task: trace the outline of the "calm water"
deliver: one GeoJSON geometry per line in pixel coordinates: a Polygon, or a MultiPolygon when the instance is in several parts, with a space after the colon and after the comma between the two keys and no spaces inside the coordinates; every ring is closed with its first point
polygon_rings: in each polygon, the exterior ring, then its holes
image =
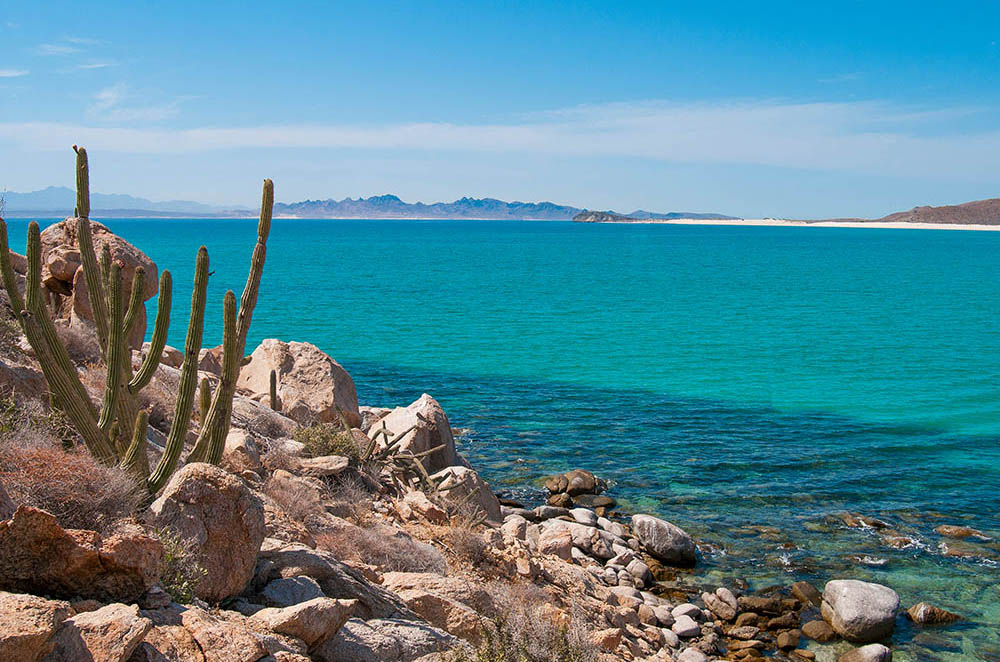
{"type": "MultiPolygon", "coordinates": [[[[869,578],[899,590],[906,607],[922,598],[967,615],[972,624],[920,633],[900,623],[897,659],[1000,659],[999,544],[976,545],[968,558],[945,558],[932,528],[941,523],[968,524],[1000,537],[1000,233],[861,229],[584,225],[568,223],[278,220],[274,223],[264,281],[248,347],[265,337],[312,341],[338,359],[353,375],[363,404],[400,405],[428,391],[441,401],[455,426],[471,429],[461,449],[497,488],[532,499],[542,476],[580,465],[614,481],[612,493],[629,508],[659,512],[704,541],[703,564],[687,583],[738,576],[759,587],[803,577],[819,583],[837,576],[869,578]],[[880,517],[917,542],[903,551],[885,547],[874,533],[847,529],[830,516],[846,509],[880,517]]],[[[256,230],[252,220],[110,220],[111,228],[139,246],[176,277],[171,345],[182,346],[195,251],[207,243],[214,271],[206,345],[219,343],[223,289],[241,291],[256,230]]],[[[25,225],[14,221],[11,241],[16,245],[25,225]]]]}

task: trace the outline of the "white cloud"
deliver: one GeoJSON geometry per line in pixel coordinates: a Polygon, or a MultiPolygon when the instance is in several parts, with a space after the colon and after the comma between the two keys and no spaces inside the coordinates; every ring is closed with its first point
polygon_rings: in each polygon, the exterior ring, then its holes
{"type": "Polygon", "coordinates": [[[92,70],[105,68],[115,66],[115,63],[111,62],[99,62],[95,63],[86,63],[77,65],[72,68],[75,70],[92,70]]]}
{"type": "Polygon", "coordinates": [[[96,45],[105,43],[101,40],[91,38],[75,37],[68,37],[64,40],[73,44],[88,45],[96,45]]]}
{"type": "Polygon", "coordinates": [[[81,52],[81,49],[76,47],[63,44],[53,44],[45,43],[39,45],[35,50],[36,54],[44,56],[59,56],[68,55],[81,52]]]}
{"type": "Polygon", "coordinates": [[[94,100],[87,110],[88,116],[100,121],[121,122],[157,122],[174,116],[177,112],[177,101],[162,105],[135,107],[123,104],[130,96],[125,85],[121,83],[101,90],[94,96],[94,100]]]}
{"type": "Polygon", "coordinates": [[[29,74],[29,70],[7,69],[0,69],[0,78],[9,78],[20,77],[25,76],[29,74]]]}
{"type": "MultiPolygon", "coordinates": [[[[111,153],[174,154],[246,148],[269,149],[299,149],[418,150],[446,154],[450,152],[562,156],[581,159],[636,158],[664,162],[744,164],[902,176],[981,176],[1000,167],[1000,128],[957,133],[955,119],[974,113],[995,114],[995,109],[955,108],[928,112],[874,102],[822,103],[792,103],[777,101],[747,101],[724,103],[679,104],[666,102],[624,103],[577,107],[532,115],[510,124],[407,123],[378,125],[269,125],[234,128],[211,127],[180,129],[108,127],[50,123],[0,123],[0,141],[17,143],[32,151],[59,149],[76,142],[111,153]]],[[[123,104],[128,94],[122,85],[100,91],[91,108],[92,116],[107,120],[132,121],[164,119],[176,111],[176,104],[147,108],[129,108],[123,104]]]]}

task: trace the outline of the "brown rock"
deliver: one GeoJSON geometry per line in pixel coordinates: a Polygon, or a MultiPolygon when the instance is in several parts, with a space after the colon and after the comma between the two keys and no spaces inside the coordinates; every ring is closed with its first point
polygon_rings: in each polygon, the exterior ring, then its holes
{"type": "Polygon", "coordinates": [[[305,602],[283,608],[269,608],[256,612],[251,619],[264,625],[274,632],[301,639],[310,648],[320,645],[336,634],[340,628],[352,614],[357,604],[357,600],[338,600],[327,598],[316,598],[305,602]]]}
{"type": "Polygon", "coordinates": [[[478,644],[480,640],[482,619],[477,613],[468,606],[457,601],[436,593],[420,589],[405,589],[396,592],[411,610],[435,627],[466,640],[478,644]]]}
{"type": "Polygon", "coordinates": [[[777,645],[780,650],[789,650],[794,649],[798,646],[802,632],[796,629],[791,629],[779,633],[777,637],[777,645]]]}
{"type": "Polygon", "coordinates": [[[51,640],[56,631],[71,614],[69,603],[49,600],[30,595],[0,592],[0,660],[21,661],[37,660],[52,650],[54,645],[51,640]]]}
{"type": "Polygon", "coordinates": [[[743,612],[736,617],[735,624],[736,626],[755,625],[759,622],[759,616],[753,612],[743,612]]]}
{"type": "Polygon", "coordinates": [[[757,638],[761,633],[758,627],[751,626],[740,626],[731,628],[727,633],[728,636],[736,639],[749,640],[757,638]]]}
{"type": "Polygon", "coordinates": [[[833,629],[823,620],[813,620],[804,624],[801,629],[802,634],[809,638],[822,643],[833,641],[837,636],[833,629]]]}
{"type": "Polygon", "coordinates": [[[265,517],[263,505],[243,483],[240,479],[218,467],[203,462],[186,465],[174,474],[160,496],[150,507],[150,519],[153,526],[171,528],[181,539],[192,541],[195,549],[190,560],[205,569],[207,575],[195,591],[199,598],[212,602],[217,602],[238,594],[246,587],[253,575],[258,552],[265,535],[265,517]]]}
{"type": "Polygon", "coordinates": [[[432,475],[431,479],[437,484],[446,502],[472,509],[485,516],[488,521],[498,524],[503,521],[500,510],[499,502],[487,483],[472,469],[462,466],[451,466],[432,475]]]}
{"type": "Polygon", "coordinates": [[[982,540],[991,540],[981,531],[967,526],[951,525],[941,525],[935,528],[935,532],[942,536],[959,539],[963,539],[972,537],[982,540]]]}
{"type": "Polygon", "coordinates": [[[153,626],[129,662],[163,662],[167,660],[181,662],[230,662],[247,660],[256,662],[268,654],[259,635],[248,627],[249,620],[238,614],[222,611],[209,613],[195,606],[184,607],[173,604],[166,608],[141,613],[152,620],[153,626]]]}
{"type": "Polygon", "coordinates": [[[9,496],[1,482],[0,484],[0,520],[6,520],[10,518],[16,509],[15,505],[9,496]]]}
{"type": "Polygon", "coordinates": [[[411,491],[404,496],[403,501],[414,513],[432,523],[441,524],[447,522],[448,518],[447,513],[431,501],[424,492],[418,491],[411,491]]]}
{"type": "Polygon", "coordinates": [[[790,654],[793,659],[797,659],[807,661],[805,662],[810,662],[816,658],[815,653],[809,650],[805,649],[795,649],[790,654]]]}
{"type": "Polygon", "coordinates": [[[241,368],[237,387],[250,393],[255,399],[266,401],[270,392],[270,374],[273,369],[277,375],[278,392],[283,414],[303,425],[339,421],[341,416],[349,427],[359,427],[361,420],[354,382],[341,365],[312,344],[295,342],[289,343],[274,339],[266,339],[252,352],[250,362],[241,368]]]}
{"type": "Polygon", "coordinates": [[[540,534],[538,542],[538,551],[542,554],[548,554],[556,556],[568,562],[572,557],[573,540],[571,532],[567,529],[563,528],[547,528],[540,534]]]}
{"type": "Polygon", "coordinates": [[[791,589],[793,595],[805,604],[811,604],[815,606],[819,606],[822,600],[820,592],[813,586],[809,583],[804,581],[799,581],[792,584],[791,589]]]}
{"type": "Polygon", "coordinates": [[[573,501],[569,495],[563,492],[564,493],[556,493],[549,496],[547,500],[548,504],[552,506],[566,508],[572,507],[573,501]]]}
{"type": "Polygon", "coordinates": [[[740,611],[748,611],[755,612],[759,614],[779,614],[781,611],[781,604],[777,599],[773,598],[757,596],[740,596],[738,599],[738,606],[740,611]]]}
{"type": "Polygon", "coordinates": [[[85,660],[89,662],[123,662],[129,658],[152,626],[152,621],[139,615],[139,607],[115,603],[97,610],[78,614],[66,620],[53,639],[54,649],[42,662],[61,662],[71,660],[85,660]]]}
{"type": "Polygon", "coordinates": [[[610,653],[615,651],[621,643],[622,637],[622,630],[619,628],[606,628],[608,629],[596,630],[590,633],[590,642],[596,647],[603,651],[610,653]]]}
{"type": "Polygon", "coordinates": [[[121,533],[104,539],[94,531],[63,530],[49,513],[22,505],[10,520],[0,523],[0,588],[23,592],[70,597],[96,598],[105,601],[134,601],[159,581],[163,566],[163,548],[159,541],[138,532],[121,533]]]}
{"type": "Polygon", "coordinates": [[[799,626],[799,617],[797,613],[793,612],[787,612],[781,616],[770,619],[767,624],[767,629],[772,630],[794,629],[799,626]]]}
{"type": "Polygon", "coordinates": [[[907,609],[907,615],[911,621],[923,625],[949,624],[963,619],[960,615],[933,606],[925,602],[921,602],[907,609]]]}

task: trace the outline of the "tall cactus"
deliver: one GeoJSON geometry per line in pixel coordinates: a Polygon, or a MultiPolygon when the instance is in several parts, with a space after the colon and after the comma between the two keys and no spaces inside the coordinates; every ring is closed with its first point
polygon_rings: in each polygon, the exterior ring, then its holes
{"type": "MultiPolygon", "coordinates": [[[[142,295],[144,272],[137,268],[126,305],[121,266],[113,261],[106,243],[97,259],[89,218],[89,168],[86,150],[75,146],[77,188],[76,227],[81,259],[99,343],[107,369],[102,406],[96,411],[64,346],[60,342],[42,296],[41,281],[40,233],[37,223],[31,223],[28,230],[26,296],[21,297],[10,259],[7,226],[0,217],[0,274],[14,310],[41,366],[51,393],[51,399],[64,411],[93,455],[107,465],[118,463],[144,480],[151,493],[160,490],[179,463],[190,424],[198,382],[197,358],[201,348],[209,271],[208,253],[204,246],[198,251],[191,312],[174,415],[164,451],[158,464],[151,473],[146,456],[148,413],[139,409],[137,395],[151,381],[159,364],[168,333],[172,298],[172,277],[167,269],[161,274],[157,312],[150,347],[138,371],[133,373],[128,341],[143,305],[142,295]]],[[[238,317],[234,293],[228,292],[224,301],[225,325],[222,381],[210,401],[202,404],[201,434],[187,461],[219,462],[230,422],[235,384],[260,283],[273,204],[273,183],[265,180],[258,236],[251,263],[251,269],[238,317]]],[[[208,399],[209,390],[203,387],[202,400],[208,399]]]]}

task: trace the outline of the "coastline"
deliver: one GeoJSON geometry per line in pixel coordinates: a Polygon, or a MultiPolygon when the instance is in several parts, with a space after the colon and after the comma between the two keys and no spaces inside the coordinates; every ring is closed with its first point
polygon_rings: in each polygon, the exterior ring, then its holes
{"type": "Polygon", "coordinates": [[[926,223],[863,221],[818,221],[767,219],[742,219],[734,220],[712,219],[650,219],[631,221],[599,221],[594,224],[620,224],[624,225],[657,224],[685,225],[771,227],[813,227],[836,228],[935,230],[994,231],[1000,231],[1000,225],[970,224],[926,223]]]}

